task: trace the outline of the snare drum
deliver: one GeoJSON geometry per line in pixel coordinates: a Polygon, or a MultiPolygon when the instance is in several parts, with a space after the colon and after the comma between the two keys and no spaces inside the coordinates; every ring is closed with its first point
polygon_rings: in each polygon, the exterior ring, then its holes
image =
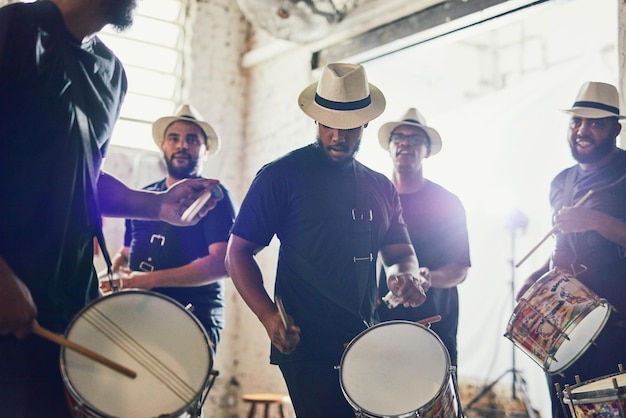
{"type": "Polygon", "coordinates": [[[616,418],[626,418],[626,373],[618,373],[580,383],[567,388],[562,392],[564,402],[569,405],[569,409],[573,418],[601,418],[605,417],[616,418]]]}
{"type": "Polygon", "coordinates": [[[419,324],[406,321],[391,321],[378,324],[364,331],[353,339],[346,348],[341,359],[340,372],[340,382],[343,393],[358,417],[391,417],[452,418],[461,416],[461,409],[455,383],[453,379],[449,355],[444,345],[434,332],[419,324]]]}
{"type": "Polygon", "coordinates": [[[528,355],[548,373],[559,373],[567,368],[580,357],[593,342],[605,325],[611,312],[611,306],[606,300],[600,298],[577,279],[558,269],[553,269],[532,285],[519,301],[509,321],[505,335],[519,348],[528,355]]]}
{"type": "Polygon", "coordinates": [[[174,417],[181,414],[202,395],[206,387],[213,364],[213,356],[210,341],[205,330],[198,320],[176,301],[166,296],[148,291],[124,290],[96,300],[81,310],[66,329],[66,338],[94,351],[136,372],[137,378],[130,378],[62,346],[60,358],[62,376],[77,416],[138,418],[143,417],[174,417]]]}

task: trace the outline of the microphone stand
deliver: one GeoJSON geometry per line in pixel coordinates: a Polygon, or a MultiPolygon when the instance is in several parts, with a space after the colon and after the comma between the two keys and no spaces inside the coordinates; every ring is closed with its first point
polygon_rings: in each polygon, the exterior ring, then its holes
{"type": "MultiPolygon", "coordinates": [[[[475,410],[478,411],[479,409],[472,407],[495,386],[502,379],[508,374],[512,373],[512,379],[511,394],[514,401],[518,400],[518,391],[521,396],[521,400],[526,410],[525,417],[536,418],[536,414],[530,405],[526,392],[526,384],[521,371],[516,368],[516,348],[512,344],[512,356],[511,354],[512,367],[507,370],[493,381],[484,387],[482,391],[471,400],[466,406],[465,411],[475,410]]],[[[513,312],[516,306],[515,293],[515,279],[516,281],[515,268],[516,244],[517,230],[524,230],[528,223],[528,218],[520,211],[515,209],[510,212],[506,225],[511,234],[510,251],[511,258],[509,260],[511,272],[510,289],[511,307],[513,312]]],[[[500,411],[496,409],[487,410],[492,413],[510,411],[500,411]]],[[[479,408],[483,413],[485,409],[479,408]]]]}

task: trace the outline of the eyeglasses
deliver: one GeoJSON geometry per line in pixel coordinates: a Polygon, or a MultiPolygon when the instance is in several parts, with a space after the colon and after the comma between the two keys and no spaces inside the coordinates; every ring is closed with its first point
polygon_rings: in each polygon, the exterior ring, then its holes
{"type": "Polygon", "coordinates": [[[402,134],[398,133],[394,133],[390,135],[390,141],[397,145],[405,141],[409,143],[411,146],[422,145],[428,145],[429,141],[428,137],[426,135],[419,133],[407,135],[402,134]]]}

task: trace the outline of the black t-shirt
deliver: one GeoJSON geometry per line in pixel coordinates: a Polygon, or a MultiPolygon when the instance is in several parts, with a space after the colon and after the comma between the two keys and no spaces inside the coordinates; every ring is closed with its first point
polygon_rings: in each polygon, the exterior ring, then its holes
{"type": "MultiPolygon", "coordinates": [[[[164,222],[139,220],[127,220],[124,245],[130,247],[130,259],[129,266],[132,270],[141,271],[160,270],[181,267],[209,254],[208,246],[216,242],[227,242],[230,229],[234,221],[235,210],[229,194],[225,187],[220,184],[224,197],[208,214],[195,225],[185,227],[175,226],[164,222]]],[[[224,328],[224,286],[222,280],[202,286],[188,287],[162,287],[150,289],[173,298],[184,306],[191,304],[193,308],[193,313],[205,327],[224,328]]],[[[164,179],[145,187],[144,190],[163,191],[167,189],[164,179]]]]}
{"type": "Polygon", "coordinates": [[[88,185],[90,181],[76,118],[76,95],[81,95],[91,134],[94,166],[99,169],[126,91],[126,77],[121,63],[96,36],[81,45],[67,30],[57,6],[52,1],[39,1],[34,3],[14,3],[0,9],[0,179],[0,195],[4,197],[0,209],[0,252],[17,275],[28,287],[38,308],[38,319],[41,324],[62,333],[70,319],[93,297],[97,296],[97,285],[93,268],[93,207],[89,201],[88,185]],[[73,60],[77,63],[72,72],[70,64],[73,60]]]}
{"type": "MultiPolygon", "coordinates": [[[[470,266],[470,255],[465,212],[462,204],[458,197],[434,182],[427,181],[424,187],[416,193],[400,194],[404,219],[420,265],[434,270],[444,265],[453,263],[463,266],[470,266]]],[[[459,306],[457,287],[444,289],[430,288],[427,293],[427,301],[417,308],[406,308],[402,306],[389,310],[384,304],[379,305],[378,311],[381,320],[406,320],[415,321],[441,314],[442,320],[431,324],[431,329],[440,337],[450,353],[451,361],[456,365],[456,337],[458,325],[459,306]]],[[[379,280],[380,297],[383,297],[388,291],[386,277],[383,270],[379,280]]]]}
{"type": "Polygon", "coordinates": [[[301,327],[301,342],[295,352],[286,357],[272,346],[271,360],[275,363],[312,359],[340,359],[344,344],[366,328],[364,321],[375,322],[375,309],[376,287],[374,265],[378,251],[384,245],[410,242],[401,214],[399,198],[392,183],[383,175],[354,162],[367,195],[372,212],[370,251],[374,257],[372,261],[357,261],[371,264],[369,272],[364,274],[356,273],[354,258],[361,247],[355,243],[360,232],[352,218],[353,209],[359,206],[356,201],[355,165],[335,165],[313,144],[293,152],[263,167],[256,176],[243,202],[232,233],[256,244],[267,246],[275,234],[281,243],[276,278],[275,293],[282,297],[287,312],[294,317],[295,324],[301,327]]]}
{"type": "MultiPolygon", "coordinates": [[[[556,243],[551,264],[570,273],[601,297],[605,298],[618,309],[623,317],[626,313],[626,248],[611,242],[594,231],[564,234],[555,232],[556,243]]],[[[584,171],[577,165],[564,170],[555,177],[551,185],[550,200],[554,215],[564,206],[574,206],[590,189],[594,192],[582,207],[599,211],[626,222],[626,152],[618,149],[618,154],[606,165],[594,170],[584,171]]]]}

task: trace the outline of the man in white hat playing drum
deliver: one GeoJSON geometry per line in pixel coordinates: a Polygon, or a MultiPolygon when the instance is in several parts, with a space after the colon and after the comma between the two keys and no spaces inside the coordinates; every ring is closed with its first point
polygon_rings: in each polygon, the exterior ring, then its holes
{"type": "Polygon", "coordinates": [[[301,110],[316,121],[317,141],[294,151],[264,166],[257,174],[243,201],[230,238],[226,261],[228,270],[239,293],[264,326],[272,344],[270,363],[279,365],[298,418],[353,418],[354,411],[342,392],[337,367],[340,363],[345,345],[376,321],[375,302],[377,293],[374,269],[379,252],[388,270],[390,290],[407,306],[418,306],[424,302],[427,283],[418,273],[418,263],[402,219],[398,195],[392,183],[384,176],[360,164],[354,157],[359,147],[363,131],[369,122],[384,112],[385,98],[378,88],[368,82],[365,70],[361,65],[334,63],[323,68],[320,80],[304,89],[298,99],[301,110]],[[284,302],[275,305],[263,286],[263,277],[254,256],[270,243],[274,235],[281,241],[274,296],[284,302]]]}
{"type": "Polygon", "coordinates": [[[573,106],[563,111],[571,115],[568,132],[568,142],[573,157],[578,164],[562,171],[552,180],[550,195],[555,231],[555,247],[549,260],[528,278],[518,294],[518,299],[538,279],[552,269],[557,268],[574,276],[601,298],[605,298],[615,308],[593,344],[569,367],[559,374],[547,375],[550,389],[554,417],[566,417],[565,408],[555,387],[557,382],[562,391],[566,385],[575,385],[577,375],[581,382],[618,372],[618,364],[626,364],[626,247],[626,152],[616,146],[616,140],[621,130],[620,120],[626,117],[620,114],[618,90],[612,85],[599,82],[585,82],[581,88],[573,106]],[[593,194],[579,207],[572,207],[591,190],[593,194]]]}
{"type": "MultiPolygon", "coordinates": [[[[198,318],[208,333],[213,349],[217,348],[224,322],[224,293],[222,279],[227,277],[224,261],[228,236],[235,214],[234,206],[226,188],[220,183],[215,191],[220,199],[214,209],[195,225],[187,227],[174,226],[166,223],[127,218],[123,248],[113,257],[113,270],[118,273],[118,279],[114,281],[121,288],[135,288],[155,291],[173,298],[184,306],[191,305],[193,314],[198,318]]],[[[153,140],[162,152],[167,171],[166,177],[143,188],[160,193],[182,179],[202,177],[203,163],[209,155],[215,155],[220,149],[220,139],[211,125],[204,120],[193,106],[184,103],[174,115],[161,117],[153,123],[153,140]]],[[[109,281],[101,281],[101,289],[105,292],[109,290],[109,281]]]]}
{"type": "MultiPolygon", "coordinates": [[[[425,117],[415,108],[410,108],[400,120],[388,122],[382,125],[378,133],[380,146],[388,152],[393,164],[392,181],[399,193],[405,221],[420,264],[420,271],[431,283],[426,302],[417,308],[393,307],[382,302],[378,308],[380,320],[406,320],[415,321],[437,315],[442,317],[440,321],[431,324],[431,328],[440,338],[449,352],[451,365],[457,367],[457,347],[456,340],[459,318],[457,285],[464,281],[471,264],[465,210],[459,198],[438,184],[424,177],[423,166],[424,161],[439,152],[442,147],[441,137],[435,129],[426,125],[425,117]]],[[[384,271],[380,268],[379,295],[383,299],[388,292],[384,271]]]]}

